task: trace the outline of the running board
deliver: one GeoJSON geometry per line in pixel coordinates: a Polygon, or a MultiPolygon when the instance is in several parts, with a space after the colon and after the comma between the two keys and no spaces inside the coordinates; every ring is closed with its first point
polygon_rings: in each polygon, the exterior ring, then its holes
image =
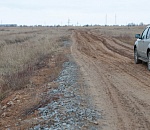
{"type": "Polygon", "coordinates": [[[144,62],[148,62],[148,59],[147,59],[140,57],[138,59],[143,61],[144,62]]]}

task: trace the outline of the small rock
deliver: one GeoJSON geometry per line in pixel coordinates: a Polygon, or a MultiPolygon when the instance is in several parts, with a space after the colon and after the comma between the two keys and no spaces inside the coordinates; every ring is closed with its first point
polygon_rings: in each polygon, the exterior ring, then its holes
{"type": "Polygon", "coordinates": [[[19,99],[21,97],[18,95],[17,94],[13,100],[14,101],[19,99]]]}
{"type": "Polygon", "coordinates": [[[63,126],[66,126],[68,124],[64,123],[63,122],[63,126]]]}
{"type": "Polygon", "coordinates": [[[8,107],[6,105],[2,107],[2,110],[6,109],[8,107]]]}
{"type": "Polygon", "coordinates": [[[40,125],[38,125],[34,127],[34,130],[40,130],[40,125]]]}
{"type": "Polygon", "coordinates": [[[19,126],[19,123],[16,123],[15,126],[19,126]]]}
{"type": "Polygon", "coordinates": [[[6,113],[5,112],[0,116],[4,118],[5,116],[6,118],[6,113]]]}
{"type": "Polygon", "coordinates": [[[4,127],[10,129],[7,127],[10,127],[10,125],[8,125],[6,126],[4,127]]]}
{"type": "Polygon", "coordinates": [[[98,122],[94,121],[93,123],[96,125],[98,125],[98,122]]]}
{"type": "Polygon", "coordinates": [[[48,85],[47,88],[50,89],[51,89],[51,86],[48,85]]]}
{"type": "Polygon", "coordinates": [[[46,107],[42,108],[37,109],[42,112],[46,110],[48,108],[46,107]]]}
{"type": "Polygon", "coordinates": [[[6,104],[9,106],[11,106],[15,104],[11,101],[10,101],[6,104]]]}
{"type": "Polygon", "coordinates": [[[51,86],[51,83],[46,84],[49,86],[51,86]]]}
{"type": "Polygon", "coordinates": [[[12,111],[10,110],[12,109],[7,109],[8,112],[12,111]]]}
{"type": "Polygon", "coordinates": [[[20,103],[22,101],[18,100],[17,99],[17,103],[20,103]]]}

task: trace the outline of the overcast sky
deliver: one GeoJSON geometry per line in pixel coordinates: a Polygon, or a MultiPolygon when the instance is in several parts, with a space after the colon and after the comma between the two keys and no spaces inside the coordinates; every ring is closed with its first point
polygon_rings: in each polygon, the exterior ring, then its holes
{"type": "Polygon", "coordinates": [[[29,0],[0,0],[0,20],[2,24],[13,23],[20,25],[59,25],[67,25],[68,23],[68,19],[70,19],[70,24],[76,25],[80,25],[91,24],[97,24],[106,25],[106,21],[108,25],[113,25],[116,23],[119,25],[127,24],[128,23],[133,23],[131,22],[138,24],[142,22],[149,25],[150,21],[149,9],[150,7],[150,0],[83,0],[29,0]],[[107,22],[106,20],[106,15],[107,16],[107,22]],[[116,21],[115,18],[115,14],[116,16],[116,21]]]}

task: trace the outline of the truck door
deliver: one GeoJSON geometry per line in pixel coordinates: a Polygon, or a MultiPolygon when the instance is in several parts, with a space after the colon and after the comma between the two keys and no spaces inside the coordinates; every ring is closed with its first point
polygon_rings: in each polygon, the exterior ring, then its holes
{"type": "Polygon", "coordinates": [[[150,42],[150,28],[148,28],[148,31],[145,39],[144,40],[143,46],[141,47],[143,47],[142,50],[144,57],[145,58],[147,58],[147,49],[150,42]]]}
{"type": "Polygon", "coordinates": [[[144,43],[147,37],[147,33],[149,29],[150,28],[146,28],[143,32],[141,38],[138,42],[138,53],[141,57],[145,58],[145,54],[144,50],[145,46],[144,48],[144,43]]]}

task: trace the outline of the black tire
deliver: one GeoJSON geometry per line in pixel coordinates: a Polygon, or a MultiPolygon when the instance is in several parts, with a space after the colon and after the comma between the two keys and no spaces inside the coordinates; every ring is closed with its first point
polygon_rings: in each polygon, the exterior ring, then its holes
{"type": "Polygon", "coordinates": [[[141,60],[137,59],[139,58],[138,55],[137,48],[135,48],[134,51],[134,58],[135,64],[137,64],[141,63],[141,60]]]}
{"type": "Polygon", "coordinates": [[[148,69],[150,72],[150,50],[148,53],[148,62],[147,63],[148,69]]]}

